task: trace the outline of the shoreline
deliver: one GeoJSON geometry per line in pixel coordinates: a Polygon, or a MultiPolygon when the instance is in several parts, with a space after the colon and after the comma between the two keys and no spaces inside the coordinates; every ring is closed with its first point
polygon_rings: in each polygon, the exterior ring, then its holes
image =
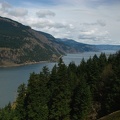
{"type": "Polygon", "coordinates": [[[14,67],[18,67],[23,66],[36,64],[47,63],[56,62],[65,55],[61,55],[55,60],[50,61],[52,60],[45,61],[33,62],[28,62],[20,64],[12,63],[8,62],[4,62],[1,66],[0,64],[0,68],[5,68],[14,67]]]}
{"type": "Polygon", "coordinates": [[[29,65],[38,64],[45,63],[49,63],[53,61],[40,61],[38,62],[30,62],[26,63],[18,64],[13,63],[4,65],[0,65],[0,68],[6,68],[13,67],[17,67],[29,65]]]}

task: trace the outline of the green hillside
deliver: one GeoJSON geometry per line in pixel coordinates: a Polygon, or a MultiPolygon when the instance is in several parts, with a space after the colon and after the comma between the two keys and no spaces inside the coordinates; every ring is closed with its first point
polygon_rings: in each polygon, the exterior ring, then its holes
{"type": "Polygon", "coordinates": [[[58,40],[51,35],[47,33],[39,31],[36,31],[32,29],[28,26],[23,25],[20,23],[7,18],[0,17],[0,66],[11,66],[16,65],[25,64],[33,62],[48,61],[56,61],[60,56],[65,54],[68,53],[75,53],[87,51],[94,51],[96,50],[95,47],[89,45],[81,44],[78,43],[74,41],[74,46],[71,45],[71,42],[67,44],[58,40]]]}
{"type": "Polygon", "coordinates": [[[24,64],[32,62],[49,61],[57,60],[61,55],[62,54],[64,54],[64,51],[58,48],[59,44],[55,43],[54,41],[50,41],[50,38],[48,38],[43,34],[42,34],[39,32],[34,30],[27,26],[25,26],[17,22],[7,18],[0,17],[0,66],[8,66],[16,64],[24,64]]]}

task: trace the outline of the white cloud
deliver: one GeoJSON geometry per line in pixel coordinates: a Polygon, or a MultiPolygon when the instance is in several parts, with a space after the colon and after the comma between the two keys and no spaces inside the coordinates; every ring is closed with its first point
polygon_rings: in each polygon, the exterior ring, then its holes
{"type": "Polygon", "coordinates": [[[28,25],[37,30],[47,32],[51,34],[56,37],[64,37],[71,38],[80,42],[94,44],[92,43],[98,44],[96,43],[103,44],[101,43],[112,44],[120,44],[119,40],[120,22],[120,17],[119,13],[120,9],[120,3],[116,4],[106,3],[104,5],[104,1],[108,1],[109,0],[58,0],[60,1],[51,0],[52,2],[53,3],[49,4],[50,1],[42,1],[38,1],[36,5],[35,3],[37,2],[30,3],[31,0],[29,1],[27,0],[27,4],[26,5],[26,0],[16,1],[13,6],[13,4],[10,4],[11,1],[7,0],[10,3],[4,2],[0,2],[0,15],[3,16],[8,17],[15,20],[20,22],[26,25],[28,25]],[[16,2],[20,3],[22,4],[16,4],[18,3],[16,2]],[[94,3],[93,5],[91,4],[94,3]]]}
{"type": "Polygon", "coordinates": [[[107,40],[108,41],[111,41],[109,32],[107,31],[101,31],[98,29],[90,29],[92,30],[84,31],[80,31],[79,33],[79,37],[78,35],[79,40],[78,41],[86,42],[90,44],[105,44],[107,40]]]}
{"type": "Polygon", "coordinates": [[[8,3],[6,2],[1,1],[3,2],[0,2],[0,15],[2,16],[6,16],[9,9],[11,9],[12,6],[8,3]]]}
{"type": "Polygon", "coordinates": [[[28,22],[31,26],[32,26],[37,29],[43,29],[41,28],[45,29],[43,28],[52,29],[50,28],[59,29],[73,29],[73,25],[72,24],[62,23],[55,22],[51,20],[45,19],[34,19],[28,22]]]}
{"type": "Polygon", "coordinates": [[[106,25],[105,21],[101,20],[97,20],[97,24],[99,24],[101,26],[106,26],[106,25]]]}
{"type": "Polygon", "coordinates": [[[40,11],[36,12],[36,15],[41,18],[46,18],[44,17],[50,16],[54,17],[55,15],[55,13],[49,10],[38,10],[40,11]]]}
{"type": "Polygon", "coordinates": [[[5,2],[0,2],[0,10],[5,11],[12,7],[9,3],[5,2]]]}
{"type": "Polygon", "coordinates": [[[11,17],[12,19],[12,16],[17,17],[22,17],[27,15],[28,13],[27,9],[23,8],[16,8],[9,4],[10,3],[4,2],[0,2],[0,15],[7,17],[11,17]]]}
{"type": "Polygon", "coordinates": [[[28,11],[26,9],[22,8],[15,8],[11,9],[8,13],[9,15],[17,17],[22,17],[27,15],[28,13],[28,11]]]}
{"type": "Polygon", "coordinates": [[[96,22],[90,23],[83,23],[80,25],[93,26],[97,26],[98,25],[103,27],[106,26],[106,22],[102,20],[97,20],[96,22]]]}

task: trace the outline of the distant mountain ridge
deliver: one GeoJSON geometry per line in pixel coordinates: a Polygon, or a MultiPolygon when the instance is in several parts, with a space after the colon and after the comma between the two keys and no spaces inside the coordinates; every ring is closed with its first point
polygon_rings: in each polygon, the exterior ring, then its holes
{"type": "Polygon", "coordinates": [[[120,50],[120,45],[96,45],[96,48],[100,50],[120,50]]]}
{"type": "Polygon", "coordinates": [[[66,45],[70,46],[72,48],[76,48],[74,49],[78,52],[82,52],[97,51],[108,50],[112,50],[119,51],[120,49],[120,45],[108,45],[104,44],[100,45],[92,45],[78,42],[74,41],[76,40],[64,38],[63,39],[59,38],[57,38],[57,41],[60,41],[66,45]]]}
{"type": "Polygon", "coordinates": [[[72,39],[62,38],[64,39],[58,38],[56,38],[56,40],[66,45],[66,46],[70,46],[68,47],[72,48],[70,52],[76,53],[77,51],[77,53],[84,52],[94,51],[98,51],[98,50],[95,45],[91,45],[83,43],[80,43],[72,39]],[[73,51],[72,52],[72,50],[73,50],[73,51]]]}
{"type": "Polygon", "coordinates": [[[24,25],[16,21],[12,20],[8,18],[0,17],[0,66],[12,66],[16,65],[25,64],[34,63],[42,61],[56,61],[62,55],[64,55],[68,53],[78,53],[92,51],[97,51],[102,49],[103,47],[99,46],[91,45],[86,44],[77,42],[75,40],[64,38],[65,39],[57,38],[56,38],[50,34],[40,31],[33,30],[31,27],[27,26],[24,25]]]}
{"type": "MultiPolygon", "coordinates": [[[[37,31],[30,28],[32,27],[26,26],[16,21],[12,20],[8,18],[0,17],[0,66],[10,66],[16,64],[25,64],[33,62],[48,61],[55,61],[62,55],[69,53],[81,52],[86,51],[86,46],[85,49],[79,49],[79,50],[74,47],[67,43],[65,43],[55,38],[51,35],[50,34],[39,31],[37,31]]],[[[75,40],[74,43],[76,43],[75,40]]]]}

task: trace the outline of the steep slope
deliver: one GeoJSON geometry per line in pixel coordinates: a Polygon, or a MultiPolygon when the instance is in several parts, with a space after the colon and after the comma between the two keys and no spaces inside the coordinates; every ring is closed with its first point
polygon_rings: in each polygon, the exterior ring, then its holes
{"type": "Polygon", "coordinates": [[[56,43],[54,43],[54,41],[49,40],[45,35],[40,33],[40,32],[34,30],[27,26],[25,26],[17,22],[7,18],[0,17],[0,65],[7,65],[20,64],[33,62],[46,61],[51,60],[55,60],[62,54],[64,54],[64,51],[63,51],[58,48],[53,46],[60,46],[56,43]]]}

